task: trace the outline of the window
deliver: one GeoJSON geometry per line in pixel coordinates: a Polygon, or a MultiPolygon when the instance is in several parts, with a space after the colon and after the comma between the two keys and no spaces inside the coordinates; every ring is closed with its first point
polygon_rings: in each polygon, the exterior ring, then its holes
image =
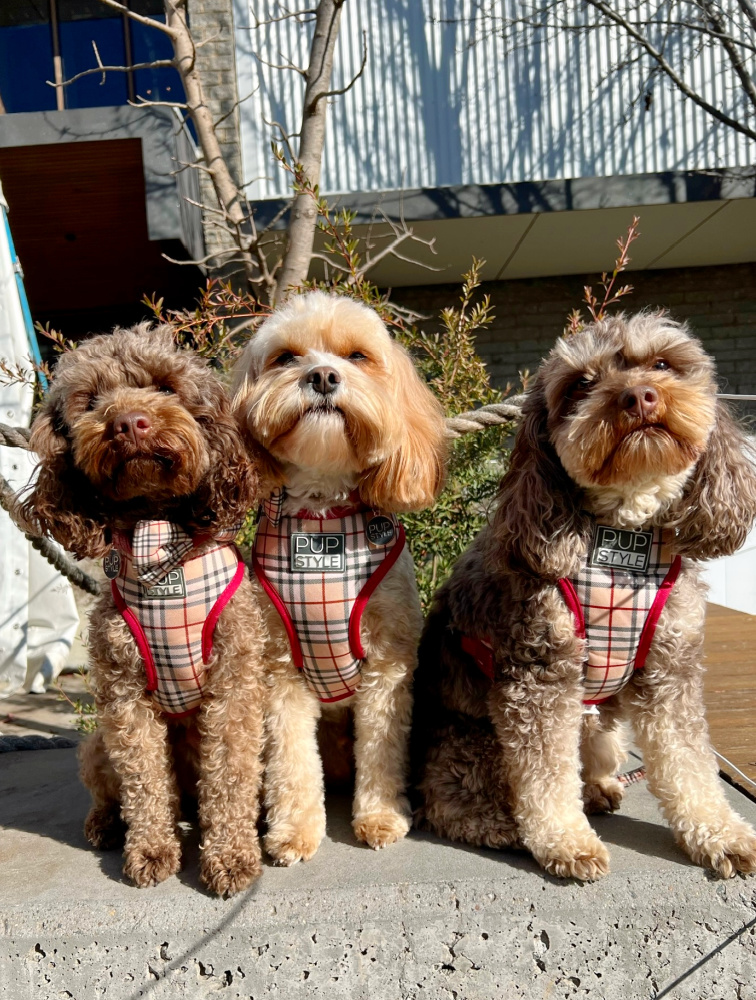
{"type": "MultiPolygon", "coordinates": [[[[118,105],[140,98],[148,100],[183,101],[183,90],[178,72],[171,68],[108,73],[103,84],[101,74],[91,74],[64,88],[57,89],[48,85],[47,81],[66,80],[96,65],[93,41],[104,65],[125,66],[171,58],[172,48],[169,38],[161,32],[132,21],[96,0],[3,0],[0,4],[0,97],[7,113],[118,105]]],[[[165,22],[162,0],[124,0],[137,12],[165,22]]]]}

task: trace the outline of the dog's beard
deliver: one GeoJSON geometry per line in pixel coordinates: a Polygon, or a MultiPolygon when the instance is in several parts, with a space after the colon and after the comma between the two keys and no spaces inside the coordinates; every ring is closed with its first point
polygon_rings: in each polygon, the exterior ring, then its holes
{"type": "Polygon", "coordinates": [[[250,429],[277,460],[302,468],[328,470],[337,473],[358,473],[382,461],[393,449],[397,417],[390,412],[390,405],[375,393],[340,391],[335,399],[313,400],[297,388],[290,387],[286,392],[271,390],[261,392],[250,404],[248,421],[250,429]]]}
{"type": "Polygon", "coordinates": [[[564,423],[554,437],[555,448],[567,472],[582,487],[602,486],[621,488],[662,481],[668,477],[676,477],[693,467],[704,451],[714,420],[714,400],[710,391],[682,385],[677,391],[667,389],[660,392],[660,406],[650,421],[619,413],[606,417],[599,403],[589,399],[579,406],[573,419],[564,423]]]}
{"type": "Polygon", "coordinates": [[[593,478],[597,485],[617,486],[642,482],[666,476],[675,476],[683,472],[695,463],[702,452],[702,447],[697,447],[692,441],[674,436],[665,426],[647,424],[633,430],[624,435],[593,478]]]}
{"type": "Polygon", "coordinates": [[[144,442],[136,445],[129,441],[118,441],[111,438],[107,422],[94,414],[83,417],[72,427],[74,462],[96,489],[112,500],[125,501],[141,498],[156,501],[178,496],[188,496],[196,491],[209,466],[209,459],[204,437],[191,415],[175,406],[167,418],[156,424],[153,417],[153,430],[144,442]]]}

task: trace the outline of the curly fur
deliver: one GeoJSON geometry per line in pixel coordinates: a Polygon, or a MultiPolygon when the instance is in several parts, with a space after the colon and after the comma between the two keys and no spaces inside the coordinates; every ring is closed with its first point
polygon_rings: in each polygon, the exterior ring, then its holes
{"type": "Polygon", "coordinates": [[[609,319],[559,341],[542,365],[528,398],[493,520],[458,562],[450,580],[438,593],[421,642],[413,727],[413,762],[418,795],[417,823],[446,837],[489,846],[524,845],[551,874],[590,880],[608,872],[609,854],[584,817],[585,813],[617,809],[623,792],[616,775],[623,759],[622,723],[631,722],[644,755],[649,782],[679,843],[694,861],[727,876],[756,870],[756,834],[726,803],[708,737],[702,698],[702,650],[705,592],[695,560],[736,551],[756,517],[756,477],[746,440],[716,396],[713,363],[686,327],[657,312],[609,319]],[[598,717],[582,715],[584,640],[579,639],[555,581],[573,572],[588,540],[593,518],[615,526],[676,528],[675,550],[683,556],[681,574],[660,618],[646,663],[622,691],[600,705],[598,717]],[[496,673],[491,683],[460,645],[464,635],[487,638],[493,646],[496,673]],[[642,413],[620,402],[621,393],[639,389],[655,401],[642,413]]]}
{"type": "MultiPolygon", "coordinates": [[[[222,386],[200,358],[175,348],[170,327],[141,326],[93,338],[60,359],[49,395],[33,426],[31,442],[40,459],[38,481],[23,505],[24,516],[78,555],[99,556],[107,550],[111,529],[129,530],[142,518],[175,520],[190,534],[220,531],[234,525],[256,501],[258,481],[222,386]],[[150,421],[150,432],[139,444],[119,437],[113,426],[121,413],[144,413],[150,421]]],[[[84,832],[95,847],[125,846],[124,872],[138,887],[156,884],[179,870],[181,849],[177,829],[180,789],[197,794],[203,839],[201,875],[208,888],[222,895],[247,886],[261,871],[257,828],[265,686],[261,670],[262,621],[249,581],[245,580],[224,609],[217,626],[204,701],[195,715],[177,720],[163,714],[145,692],[145,669],[136,644],[108,590],[92,611],[89,643],[93,686],[98,712],[98,731],[81,748],[81,777],[93,796],[84,832]]]]}
{"type": "MultiPolygon", "coordinates": [[[[445,455],[444,423],[439,405],[416,373],[408,356],[391,338],[375,312],[351,300],[316,292],[293,298],[264,323],[243,353],[235,372],[235,406],[252,440],[265,450],[266,480],[286,487],[285,515],[304,509],[322,514],[358,495],[364,503],[387,512],[416,509],[431,503],[442,484],[445,455]],[[339,375],[338,388],[327,401],[309,387],[308,374],[323,365],[339,375]]],[[[411,558],[406,549],[373,593],[362,619],[361,639],[366,655],[358,691],[337,706],[320,704],[293,663],[288,640],[278,613],[257,584],[269,636],[265,652],[270,688],[266,725],[266,769],[265,792],[268,826],[265,847],[279,865],[312,858],[325,832],[323,763],[342,784],[350,775],[352,744],[356,768],[352,826],[358,839],[376,849],[396,841],[409,830],[409,808],[405,795],[412,678],[422,620],[411,558]],[[324,713],[320,734],[321,758],[318,743],[318,723],[324,713]]]]}

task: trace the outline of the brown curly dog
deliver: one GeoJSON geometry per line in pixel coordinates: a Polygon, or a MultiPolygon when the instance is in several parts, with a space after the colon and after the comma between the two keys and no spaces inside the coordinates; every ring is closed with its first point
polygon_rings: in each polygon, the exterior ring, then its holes
{"type": "Polygon", "coordinates": [[[81,748],[81,775],[94,800],[85,825],[86,836],[96,848],[120,846],[125,831],[125,873],[138,887],[159,883],[179,870],[181,849],[177,830],[180,790],[196,792],[203,835],[201,877],[211,891],[229,894],[248,886],[261,870],[257,828],[264,698],[261,615],[239,555],[227,539],[256,499],[257,481],[223,388],[202,359],[174,346],[170,327],[142,326],[92,338],[59,360],[50,392],[33,426],[31,447],[40,457],[38,481],[23,505],[23,516],[81,558],[107,555],[105,573],[114,578],[92,612],[89,637],[92,678],[98,714],[98,731],[81,748]],[[145,571],[140,547],[156,524],[159,532],[175,532],[158,551],[171,565],[145,571]],[[161,645],[170,646],[172,628],[183,643],[175,677],[161,645]],[[217,580],[193,580],[194,569],[206,567],[225,589],[204,623],[206,603],[215,599],[217,580]],[[190,627],[197,605],[204,609],[193,633],[190,627]],[[183,589],[189,594],[183,605],[174,601],[183,589]],[[148,576],[130,578],[135,565],[148,576]]]}
{"type": "Polygon", "coordinates": [[[745,438],[717,398],[713,363],[687,329],[658,312],[607,319],[559,341],[543,363],[528,397],[493,519],[458,562],[452,576],[438,594],[424,634],[415,686],[414,761],[420,801],[418,824],[445,837],[478,845],[526,847],[551,874],[592,880],[609,872],[609,854],[587,821],[584,811],[612,811],[619,806],[623,789],[616,776],[623,757],[619,724],[628,720],[642,749],[649,782],[680,845],[694,861],[726,876],[756,870],[756,834],[726,803],[709,740],[702,697],[702,646],[706,595],[696,561],[735,552],[756,517],[756,481],[745,438]]]}

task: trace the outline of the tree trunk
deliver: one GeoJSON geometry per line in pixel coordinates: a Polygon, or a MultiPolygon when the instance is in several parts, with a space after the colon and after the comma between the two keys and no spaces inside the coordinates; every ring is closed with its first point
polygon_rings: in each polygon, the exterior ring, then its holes
{"type": "MultiPolygon", "coordinates": [[[[319,184],[326,125],[327,98],[330,88],[334,52],[344,0],[319,0],[315,28],[307,73],[299,151],[299,158],[307,183],[314,188],[319,184]]],[[[291,210],[287,246],[277,286],[277,299],[282,302],[291,291],[306,280],[312,255],[318,214],[315,200],[308,192],[296,194],[291,210]]]]}

